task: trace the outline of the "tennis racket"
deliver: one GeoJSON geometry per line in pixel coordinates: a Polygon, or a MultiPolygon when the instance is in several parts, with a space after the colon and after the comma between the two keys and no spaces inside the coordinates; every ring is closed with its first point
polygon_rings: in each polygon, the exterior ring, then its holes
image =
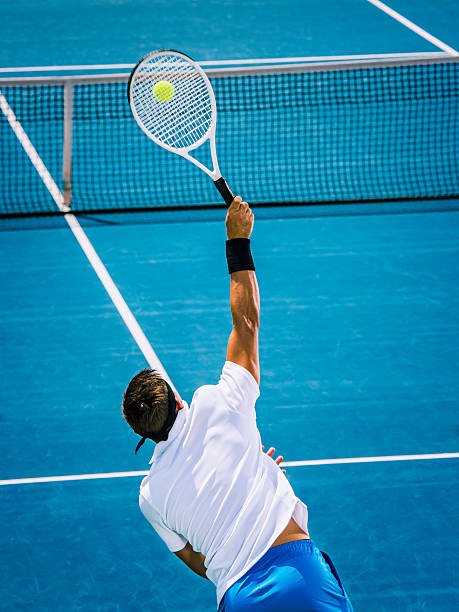
{"type": "Polygon", "coordinates": [[[215,138],[217,114],[215,96],[208,78],[200,66],[185,54],[170,50],[158,50],[148,54],[140,60],[131,73],[128,85],[128,95],[130,107],[136,121],[145,134],[158,145],[190,161],[210,176],[227,205],[230,205],[234,197],[219,169],[216,152],[215,138]],[[208,168],[189,153],[204,144],[207,140],[210,141],[211,157],[214,169],[208,168]]]}

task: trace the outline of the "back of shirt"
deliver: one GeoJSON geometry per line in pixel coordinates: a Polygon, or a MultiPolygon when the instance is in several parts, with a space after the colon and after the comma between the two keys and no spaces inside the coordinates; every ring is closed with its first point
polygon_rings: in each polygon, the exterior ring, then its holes
{"type": "Polygon", "coordinates": [[[167,440],[156,446],[149,475],[142,481],[139,501],[141,510],[172,552],[181,550],[189,541],[195,551],[200,552],[205,556],[206,575],[217,586],[217,605],[227,589],[261,557],[285,528],[293,514],[297,523],[307,532],[307,508],[296,496],[290,484],[277,464],[262,451],[260,435],[256,423],[255,402],[259,395],[258,385],[250,373],[237,364],[226,361],[218,384],[200,387],[195,393],[190,407],[186,407],[179,412],[167,440]]]}

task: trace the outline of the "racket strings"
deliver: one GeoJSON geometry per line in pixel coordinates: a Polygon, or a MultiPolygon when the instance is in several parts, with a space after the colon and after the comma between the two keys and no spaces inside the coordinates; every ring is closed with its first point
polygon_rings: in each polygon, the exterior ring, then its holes
{"type": "Polygon", "coordinates": [[[143,125],[156,139],[172,148],[184,148],[192,146],[205,136],[212,124],[212,103],[207,84],[198,70],[182,58],[166,54],[160,54],[151,58],[140,67],[134,78],[132,88],[132,97],[137,114],[143,125]],[[153,92],[154,85],[160,81],[168,81],[173,87],[173,96],[169,101],[163,102],[157,99],[153,92]]]}
{"type": "Polygon", "coordinates": [[[193,113],[185,113],[179,111],[178,115],[168,124],[161,126],[156,132],[157,138],[165,141],[172,140],[175,144],[170,146],[178,146],[183,140],[190,146],[197,142],[200,138],[206,134],[209,126],[210,118],[205,115],[196,118],[196,108],[193,113]],[[176,130],[181,130],[181,126],[183,122],[187,122],[186,131],[182,130],[178,134],[176,130]]]}
{"type": "MultiPolygon", "coordinates": [[[[164,123],[159,124],[158,131],[161,134],[167,134],[171,133],[185,121],[187,121],[187,127],[191,129],[199,128],[199,127],[207,122],[207,103],[203,103],[198,106],[192,108],[191,111],[180,106],[170,112],[170,119],[168,123],[164,123]]],[[[152,125],[153,121],[148,121],[148,125],[152,125]]]]}
{"type": "Polygon", "coordinates": [[[208,107],[207,100],[203,103],[187,108],[182,105],[171,111],[171,119],[166,123],[162,123],[157,126],[159,137],[166,138],[170,137],[178,145],[183,138],[189,145],[199,140],[207,131],[210,126],[211,116],[208,107]]]}
{"type": "Polygon", "coordinates": [[[157,111],[157,103],[151,103],[151,98],[146,94],[140,98],[143,107],[139,115],[145,126],[158,138],[170,146],[183,146],[182,141],[189,145],[199,140],[209,129],[211,121],[211,114],[208,101],[204,99],[198,104],[189,98],[193,93],[193,100],[205,97],[208,90],[192,91],[188,85],[186,94],[187,98],[177,96],[177,100],[166,109],[161,109],[161,115],[157,111]]]}

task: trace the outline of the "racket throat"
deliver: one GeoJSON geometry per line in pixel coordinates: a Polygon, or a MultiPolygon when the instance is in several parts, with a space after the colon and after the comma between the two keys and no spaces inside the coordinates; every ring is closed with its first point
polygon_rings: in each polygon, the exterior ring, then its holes
{"type": "MultiPolygon", "coordinates": [[[[223,198],[226,204],[229,206],[233,200],[234,196],[232,192],[228,186],[225,180],[221,175],[218,163],[215,144],[213,134],[209,141],[210,151],[213,169],[211,173],[208,168],[207,172],[212,178],[217,189],[223,198]]],[[[196,162],[200,163],[197,159],[196,162]]]]}
{"type": "Polygon", "coordinates": [[[188,151],[184,154],[181,155],[193,163],[211,177],[216,187],[227,205],[229,206],[235,197],[227,184],[225,180],[221,175],[216,157],[213,147],[211,145],[211,154],[213,166],[213,171],[188,151]]]}
{"type": "Polygon", "coordinates": [[[216,157],[214,154],[213,149],[211,144],[204,143],[199,147],[187,150],[185,154],[178,153],[182,155],[190,161],[191,161],[198,167],[211,177],[215,182],[221,175],[216,157]]]}

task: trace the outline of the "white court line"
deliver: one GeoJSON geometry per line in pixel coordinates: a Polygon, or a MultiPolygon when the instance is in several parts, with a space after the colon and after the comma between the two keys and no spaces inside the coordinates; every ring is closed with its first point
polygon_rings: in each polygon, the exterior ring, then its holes
{"type": "Polygon", "coordinates": [[[59,189],[15,115],[4,96],[0,90],[0,107],[14,132],[51,195],[56,204],[61,211],[66,213],[64,217],[78,242],[122,318],[151,368],[158,370],[169,383],[174,390],[175,388],[167,373],[118,289],[75,216],[68,213],[69,207],[64,204],[63,196],[59,189]]]}
{"type": "MultiPolygon", "coordinates": [[[[307,466],[368,463],[419,460],[426,460],[459,458],[459,453],[441,453],[439,454],[407,455],[403,455],[372,457],[364,457],[333,459],[328,459],[281,462],[280,467],[292,467],[307,466]]],[[[0,480],[0,486],[57,482],[120,478],[125,477],[138,477],[147,475],[149,471],[129,471],[123,472],[71,475],[14,479],[0,480]]]]}
{"type": "MultiPolygon", "coordinates": [[[[443,52],[407,52],[403,53],[362,54],[354,55],[315,56],[275,58],[228,60],[203,61],[197,62],[202,66],[249,65],[287,63],[314,62],[319,61],[363,60],[368,59],[413,58],[429,56],[435,57],[437,56],[441,57],[446,54],[443,52]]],[[[78,65],[56,66],[16,67],[8,67],[0,68],[0,73],[35,72],[73,71],[92,70],[101,70],[132,69],[136,64],[97,64],[95,65],[78,65]]]]}
{"type": "MultiPolygon", "coordinates": [[[[67,213],[64,216],[70,228],[109,295],[122,318],[151,367],[158,369],[169,382],[173,386],[171,381],[154,351],[89,240],[74,215],[67,213]]],[[[13,112],[6,99],[0,91],[0,106],[14,132],[49,191],[59,209],[64,212],[69,208],[63,204],[63,196],[13,112]]],[[[282,463],[282,467],[288,467],[358,463],[368,463],[386,461],[396,461],[459,458],[459,453],[443,453],[441,454],[407,455],[311,460],[287,462],[282,463]]],[[[147,475],[148,471],[137,471],[135,472],[123,472],[46,477],[0,480],[0,486],[11,485],[113,478],[147,475]]]]}
{"type": "Polygon", "coordinates": [[[363,463],[388,462],[399,461],[424,460],[445,459],[459,458],[459,453],[438,453],[436,454],[399,455],[390,456],[368,457],[329,459],[283,462],[281,465],[285,467],[292,467],[310,465],[329,465],[340,464],[363,463]]]}
{"type": "Polygon", "coordinates": [[[107,479],[129,477],[138,477],[147,475],[148,471],[131,471],[127,472],[101,473],[91,474],[69,475],[61,476],[26,478],[18,479],[0,480],[0,486],[27,484],[33,484],[55,482],[79,481],[84,480],[107,479]]]}
{"type": "Polygon", "coordinates": [[[459,52],[454,49],[415,24],[379,0],[367,0],[372,4],[387,14],[431,43],[451,55],[459,55],[459,52]]]}

